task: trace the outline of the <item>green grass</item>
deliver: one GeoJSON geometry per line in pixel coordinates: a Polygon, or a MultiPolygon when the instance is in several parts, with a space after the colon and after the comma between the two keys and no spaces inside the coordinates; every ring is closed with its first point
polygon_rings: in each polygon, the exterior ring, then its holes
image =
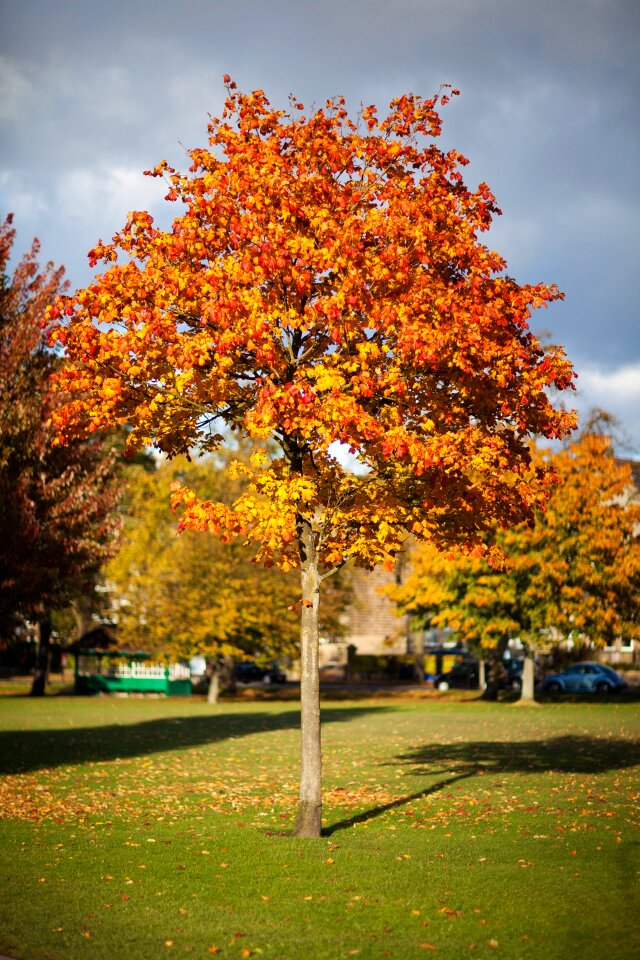
{"type": "Polygon", "coordinates": [[[364,700],[324,704],[325,835],[315,842],[291,838],[298,760],[298,713],[292,702],[227,703],[214,708],[201,701],[52,697],[42,701],[6,696],[0,698],[0,951],[17,958],[119,960],[192,957],[242,958],[326,960],[468,956],[556,960],[620,960],[639,956],[637,818],[640,713],[633,703],[555,703],[529,708],[478,702],[364,700]]]}

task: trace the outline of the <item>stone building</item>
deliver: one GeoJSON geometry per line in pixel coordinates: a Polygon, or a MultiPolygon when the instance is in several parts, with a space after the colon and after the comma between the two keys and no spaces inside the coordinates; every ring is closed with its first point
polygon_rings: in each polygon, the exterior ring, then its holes
{"type": "Polygon", "coordinates": [[[354,646],[356,654],[372,656],[403,656],[410,652],[411,644],[409,629],[409,619],[405,616],[397,616],[395,605],[385,592],[385,588],[397,582],[402,568],[391,571],[378,567],[373,570],[355,569],[351,573],[352,602],[342,616],[343,635],[338,643],[321,637],[320,650],[320,665],[322,670],[343,669],[347,661],[347,647],[354,646]]]}

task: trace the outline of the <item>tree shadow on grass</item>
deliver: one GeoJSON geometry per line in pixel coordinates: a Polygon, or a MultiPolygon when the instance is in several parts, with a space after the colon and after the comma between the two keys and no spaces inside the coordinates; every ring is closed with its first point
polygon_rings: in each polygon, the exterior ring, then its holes
{"type": "Polygon", "coordinates": [[[323,835],[329,836],[336,832],[373,819],[387,812],[441,791],[461,780],[485,774],[531,774],[548,772],[594,774],[623,769],[640,764],[640,742],[632,739],[598,738],[586,736],[560,736],[546,740],[461,742],[425,745],[414,751],[398,755],[391,763],[408,768],[406,776],[432,779],[440,776],[446,778],[388,803],[375,806],[352,817],[337,822],[323,829],[323,835]]]}
{"type": "MultiPolygon", "coordinates": [[[[20,773],[55,767],[138,757],[173,750],[180,750],[260,733],[299,729],[299,709],[292,709],[275,714],[263,711],[235,712],[205,716],[185,716],[156,719],[137,723],[63,729],[48,729],[0,732],[0,773],[20,773]]],[[[389,710],[386,706],[370,706],[357,707],[323,707],[323,723],[341,723],[357,719],[367,713],[389,710]]]]}

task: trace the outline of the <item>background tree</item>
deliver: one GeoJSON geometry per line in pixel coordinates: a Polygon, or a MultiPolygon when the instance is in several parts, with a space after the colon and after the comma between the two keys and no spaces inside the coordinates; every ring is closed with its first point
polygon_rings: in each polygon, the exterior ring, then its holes
{"type": "Polygon", "coordinates": [[[275,440],[277,454],[255,452],[250,462],[231,468],[249,484],[232,505],[202,498],[185,485],[175,487],[174,504],[183,508],[181,527],[201,528],[254,545],[256,561],[301,570],[302,768],[296,834],[317,837],[321,828],[321,769],[318,652],[319,599],[322,582],[349,559],[364,566],[391,562],[410,532],[443,548],[455,543],[482,551],[495,524],[511,524],[529,517],[546,496],[546,468],[532,468],[527,439],[531,433],[562,437],[574,424],[573,415],[553,408],[544,391],[550,383],[562,390],[572,384],[573,371],[560,348],[544,353],[528,327],[529,312],[561,296],[555,287],[521,285],[504,273],[505,261],[478,240],[498,209],[486,183],[469,191],[459,170],[466,158],[436,146],[445,94],[426,100],[408,94],[393,101],[385,118],[370,105],[351,120],[340,97],[309,113],[292,97],[290,112],[272,109],[262,90],[242,95],[231,82],[223,114],[209,124],[209,147],[190,151],[191,167],[183,176],[163,162],[152,172],[169,180],[167,199],[183,205],[170,231],[157,228],[148,213],[134,212],[111,244],[98,243],[90,257],[107,265],[106,272],[70,299],[60,299],[49,314],[60,319],[51,341],[65,345],[68,362],[59,385],[74,396],[56,420],[68,439],[127,419],[132,447],[152,442],[172,456],[198,446],[209,453],[225,441],[220,424],[249,437],[275,440]],[[349,472],[336,456],[336,442],[346,446],[360,462],[362,473],[349,472]]]}
{"type": "Polygon", "coordinates": [[[39,650],[32,694],[44,694],[48,665],[52,610],[66,606],[74,596],[91,589],[101,565],[113,553],[119,522],[114,512],[120,487],[115,475],[115,457],[109,445],[97,434],[90,440],[76,440],[65,446],[55,445],[51,416],[64,401],[64,396],[50,392],[50,377],[60,362],[46,346],[47,331],[42,327],[46,306],[63,288],[63,271],[49,264],[40,272],[37,240],[17,266],[12,278],[6,272],[15,232],[8,217],[0,232],[0,631],[9,637],[17,624],[26,619],[39,623],[39,650]]]}
{"type": "MultiPolygon", "coordinates": [[[[481,661],[480,670],[481,686],[485,678],[485,659],[489,661],[490,669],[484,696],[492,699],[497,696],[497,679],[509,638],[521,635],[523,631],[516,580],[511,566],[492,566],[481,556],[442,554],[430,543],[414,545],[408,564],[410,571],[403,583],[389,587],[388,593],[397,604],[399,611],[413,618],[418,628],[430,626],[453,629],[459,640],[467,645],[481,661]]],[[[504,546],[502,531],[498,536],[499,545],[504,546]]]]}
{"type": "Polygon", "coordinates": [[[554,627],[563,635],[587,636],[596,646],[610,643],[617,638],[630,638],[637,634],[640,615],[637,599],[640,586],[640,502],[630,463],[618,460],[614,453],[611,437],[590,425],[578,440],[556,453],[544,457],[554,465],[561,480],[538,524],[519,537],[519,530],[507,533],[504,550],[514,557],[514,566],[520,573],[520,588],[532,631],[554,627]]]}
{"type": "MultiPolygon", "coordinates": [[[[412,573],[394,593],[400,609],[438,625],[453,627],[461,638],[481,648],[499,650],[507,637],[519,636],[528,644],[530,655],[545,637],[586,639],[600,647],[616,639],[637,636],[640,614],[637,600],[640,589],[640,502],[631,464],[615,458],[611,437],[593,420],[577,440],[556,452],[538,451],[537,458],[555,469],[559,480],[545,509],[537,514],[535,526],[523,524],[498,533],[498,541],[508,561],[507,569],[494,570],[481,558],[458,557],[447,560],[427,545],[420,545],[414,553],[412,573]]],[[[523,688],[523,696],[533,697],[533,676],[523,688]]]]}
{"type": "Polygon", "coordinates": [[[256,656],[269,660],[284,655],[297,655],[299,617],[293,608],[300,588],[291,575],[274,568],[260,571],[251,561],[251,555],[237,540],[228,543],[189,529],[177,538],[175,520],[167,509],[170,501],[170,485],[177,480],[197,487],[202,494],[229,504],[241,493],[241,479],[229,481],[223,460],[211,456],[195,463],[163,461],[154,473],[130,472],[126,497],[128,513],[120,550],[103,571],[118,627],[119,642],[174,659],[185,659],[201,653],[214,665],[210,688],[210,700],[217,696],[219,674],[233,657],[256,656]]]}

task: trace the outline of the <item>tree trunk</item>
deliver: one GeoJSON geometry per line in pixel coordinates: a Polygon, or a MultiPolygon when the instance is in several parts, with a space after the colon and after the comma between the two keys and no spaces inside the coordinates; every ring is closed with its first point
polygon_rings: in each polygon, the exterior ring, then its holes
{"type": "Polygon", "coordinates": [[[410,648],[413,656],[413,678],[415,683],[424,684],[424,643],[422,631],[412,632],[410,626],[408,627],[410,648]]]}
{"type": "Polygon", "coordinates": [[[487,685],[486,675],[487,667],[487,663],[484,658],[480,658],[478,664],[479,691],[483,694],[486,689],[487,685]]]}
{"type": "Polygon", "coordinates": [[[84,634],[90,630],[93,620],[93,614],[94,596],[88,593],[83,593],[71,601],[71,607],[76,623],[77,634],[76,639],[81,639],[84,634]]]}
{"type": "Polygon", "coordinates": [[[223,689],[231,694],[235,694],[237,690],[235,672],[235,662],[232,656],[225,654],[222,659],[219,670],[220,674],[220,679],[223,689]]]}
{"type": "Polygon", "coordinates": [[[36,658],[36,663],[30,696],[37,697],[44,696],[46,691],[46,685],[48,681],[50,657],[50,641],[52,629],[51,616],[48,611],[43,614],[38,626],[39,635],[38,638],[38,648],[36,658]]]}
{"type": "Polygon", "coordinates": [[[535,655],[531,653],[524,658],[521,694],[520,701],[534,701],[535,677],[535,655]]]}
{"type": "Polygon", "coordinates": [[[481,699],[489,701],[497,701],[498,697],[498,683],[496,662],[494,661],[489,664],[488,677],[485,675],[486,679],[484,689],[481,696],[481,699]]]}
{"type": "Polygon", "coordinates": [[[220,685],[220,676],[218,667],[216,664],[212,670],[208,689],[207,702],[211,704],[217,704],[218,702],[220,685]]]}
{"type": "Polygon", "coordinates": [[[508,635],[504,634],[501,638],[494,652],[493,657],[490,663],[488,678],[485,672],[485,687],[481,699],[491,701],[497,701],[501,679],[505,672],[503,660],[504,655],[508,642],[508,635]]]}
{"type": "Polygon", "coordinates": [[[301,764],[299,803],[294,829],[294,836],[318,838],[321,834],[322,799],[321,790],[321,739],[319,683],[319,604],[321,579],[319,573],[312,528],[309,520],[299,517],[297,523],[300,544],[302,600],[301,627],[301,764]]]}

